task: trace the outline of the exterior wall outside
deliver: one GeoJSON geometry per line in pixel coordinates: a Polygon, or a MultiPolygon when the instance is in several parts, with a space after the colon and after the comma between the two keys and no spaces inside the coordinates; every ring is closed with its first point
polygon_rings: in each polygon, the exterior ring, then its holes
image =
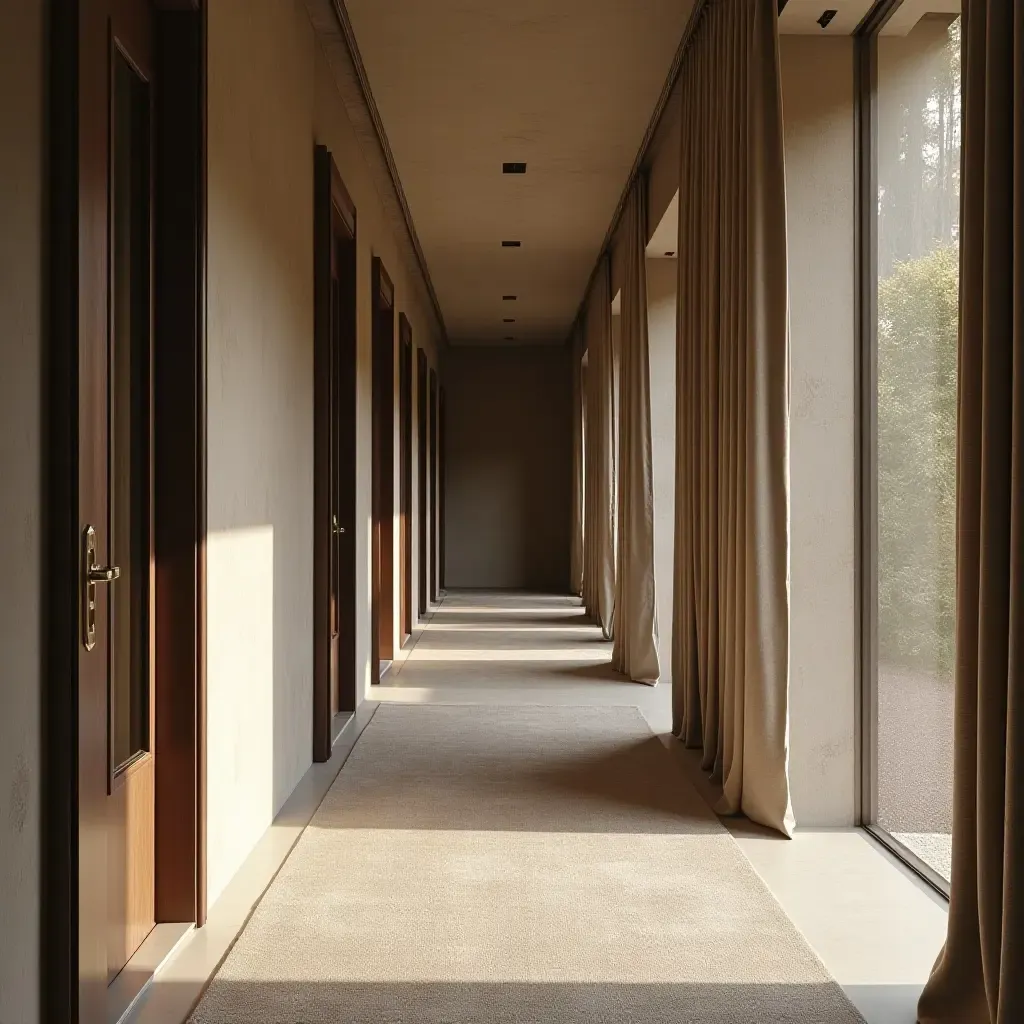
{"type": "Polygon", "coordinates": [[[788,212],[791,339],[791,779],[793,804],[798,826],[842,826],[857,821],[857,681],[855,677],[856,594],[854,584],[855,492],[854,438],[855,432],[854,102],[854,46],[850,38],[781,37],[788,212]]]}
{"type": "Polygon", "coordinates": [[[448,442],[446,583],[450,587],[539,590],[566,593],[569,585],[569,535],[571,508],[571,385],[569,348],[560,345],[547,347],[452,348],[446,357],[446,394],[448,442]]]}
{"type": "Polygon", "coordinates": [[[41,653],[43,461],[42,398],[44,383],[43,265],[46,103],[44,46],[46,17],[45,0],[0,4],[0,138],[4,149],[0,167],[0,312],[3,369],[0,373],[0,526],[4,540],[4,570],[0,579],[0,643],[4,652],[0,688],[3,712],[0,716],[0,942],[0,1019],[7,1024],[30,1024],[39,1018],[40,807],[41,653]]]}
{"type": "Polygon", "coordinates": [[[208,310],[209,394],[207,803],[209,902],[214,902],[311,763],[312,694],[313,398],[312,192],[314,143],[328,144],[357,209],[358,260],[357,461],[357,679],[369,680],[371,357],[370,259],[380,254],[395,283],[396,307],[411,316],[415,345],[431,342],[421,309],[409,304],[410,290],[385,224],[380,201],[304,6],[294,0],[218,0],[208,11],[208,310]]]}
{"type": "Polygon", "coordinates": [[[671,668],[674,565],[676,405],[676,339],[677,259],[650,258],[646,260],[647,278],[649,360],[650,364],[652,453],[654,490],[655,550],[655,579],[659,633],[660,682],[669,683],[672,677],[671,668]]]}

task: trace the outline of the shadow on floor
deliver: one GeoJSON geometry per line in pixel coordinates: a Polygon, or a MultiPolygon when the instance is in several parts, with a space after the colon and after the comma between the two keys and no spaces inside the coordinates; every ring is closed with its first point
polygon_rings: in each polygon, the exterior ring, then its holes
{"type": "Polygon", "coordinates": [[[619,983],[440,982],[355,982],[315,979],[316,966],[306,963],[300,972],[311,977],[309,981],[235,981],[220,976],[214,979],[191,1019],[197,1024],[273,1024],[284,1021],[343,1021],[359,1024],[475,1024],[482,1022],[522,1021],[537,1024],[617,1024],[624,1022],[662,1024],[861,1024],[862,1019],[837,984],[829,982],[799,984],[619,983]]]}

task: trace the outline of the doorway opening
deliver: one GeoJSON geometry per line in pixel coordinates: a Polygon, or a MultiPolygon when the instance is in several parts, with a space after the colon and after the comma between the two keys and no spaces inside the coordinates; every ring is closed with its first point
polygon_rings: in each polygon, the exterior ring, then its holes
{"type": "Polygon", "coordinates": [[[314,505],[316,520],[314,535],[314,684],[313,761],[328,761],[334,741],[356,708],[355,621],[356,597],[355,564],[356,420],[356,212],[328,148],[317,145],[314,156],[314,505]]]}
{"type": "Polygon", "coordinates": [[[380,259],[375,256],[372,263],[371,288],[373,314],[372,347],[373,440],[372,449],[372,589],[371,612],[371,683],[377,684],[390,667],[394,657],[394,516],[395,330],[394,287],[380,259]]]}
{"type": "Polygon", "coordinates": [[[429,410],[430,464],[429,468],[430,482],[430,571],[430,600],[435,603],[439,600],[438,551],[438,526],[437,522],[439,506],[438,489],[438,386],[436,371],[432,368],[429,373],[429,410]]]}

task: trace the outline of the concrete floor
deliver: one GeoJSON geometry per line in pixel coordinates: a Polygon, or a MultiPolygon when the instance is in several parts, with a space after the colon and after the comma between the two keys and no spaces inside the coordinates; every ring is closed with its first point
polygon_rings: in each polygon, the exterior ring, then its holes
{"type": "MultiPolygon", "coordinates": [[[[696,756],[671,737],[671,692],[668,686],[649,687],[629,682],[609,669],[610,647],[587,620],[576,598],[548,595],[462,592],[451,593],[400,653],[383,686],[374,688],[374,698],[386,702],[483,704],[582,705],[636,705],[710,803],[715,792],[700,771],[696,756]]],[[[748,859],[800,931],[870,1024],[911,1024],[916,1018],[916,1001],[945,936],[947,903],[861,830],[801,830],[790,842],[740,819],[723,819],[748,859]]]]}

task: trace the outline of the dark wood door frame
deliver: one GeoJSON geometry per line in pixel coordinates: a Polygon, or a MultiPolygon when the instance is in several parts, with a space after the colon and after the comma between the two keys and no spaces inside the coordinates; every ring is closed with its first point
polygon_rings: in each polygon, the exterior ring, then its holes
{"type": "Polygon", "coordinates": [[[411,326],[405,314],[399,313],[399,358],[400,466],[400,495],[399,499],[400,531],[400,637],[403,644],[412,632],[412,392],[412,335],[411,326]]]}
{"type": "Polygon", "coordinates": [[[313,649],[314,653],[313,760],[320,763],[330,759],[334,735],[335,684],[338,688],[336,703],[338,712],[354,712],[357,703],[355,653],[355,586],[356,328],[356,211],[328,148],[319,144],[314,151],[314,588],[313,649]]]}
{"type": "Polygon", "coordinates": [[[371,290],[373,317],[372,348],[373,441],[372,457],[371,620],[371,684],[378,684],[381,678],[381,663],[394,658],[394,383],[395,371],[394,288],[380,258],[375,256],[372,261],[371,290]]]}
{"type": "Polygon", "coordinates": [[[438,480],[439,494],[438,499],[439,561],[439,574],[440,588],[443,592],[445,585],[446,551],[446,431],[445,408],[445,391],[443,386],[439,388],[438,409],[438,439],[439,461],[438,480]]]}
{"type": "Polygon", "coordinates": [[[428,434],[428,363],[424,349],[417,349],[417,434],[418,464],[418,537],[419,541],[418,580],[418,609],[420,617],[425,616],[428,608],[429,551],[429,525],[428,434]]]}
{"type": "MultiPolygon", "coordinates": [[[[41,951],[46,966],[40,995],[43,1021],[90,1024],[106,1021],[105,849],[96,816],[107,782],[107,713],[80,691],[80,501],[88,471],[81,458],[79,419],[82,397],[94,382],[82,372],[82,345],[106,319],[107,290],[95,284],[106,261],[105,221],[97,231],[95,204],[106,176],[109,0],[67,0],[50,11],[48,351],[48,459],[45,500],[47,546],[44,669],[44,744],[41,951]]],[[[154,602],[153,645],[157,749],[155,903],[157,921],[205,922],[206,450],[205,230],[205,10],[198,4],[155,4],[155,40],[153,240],[153,361],[152,365],[154,602]]]]}
{"type": "Polygon", "coordinates": [[[439,599],[438,555],[439,551],[437,522],[439,509],[438,488],[439,481],[438,468],[438,385],[436,371],[431,368],[429,376],[430,461],[431,500],[430,531],[430,596],[433,603],[439,599]]]}

